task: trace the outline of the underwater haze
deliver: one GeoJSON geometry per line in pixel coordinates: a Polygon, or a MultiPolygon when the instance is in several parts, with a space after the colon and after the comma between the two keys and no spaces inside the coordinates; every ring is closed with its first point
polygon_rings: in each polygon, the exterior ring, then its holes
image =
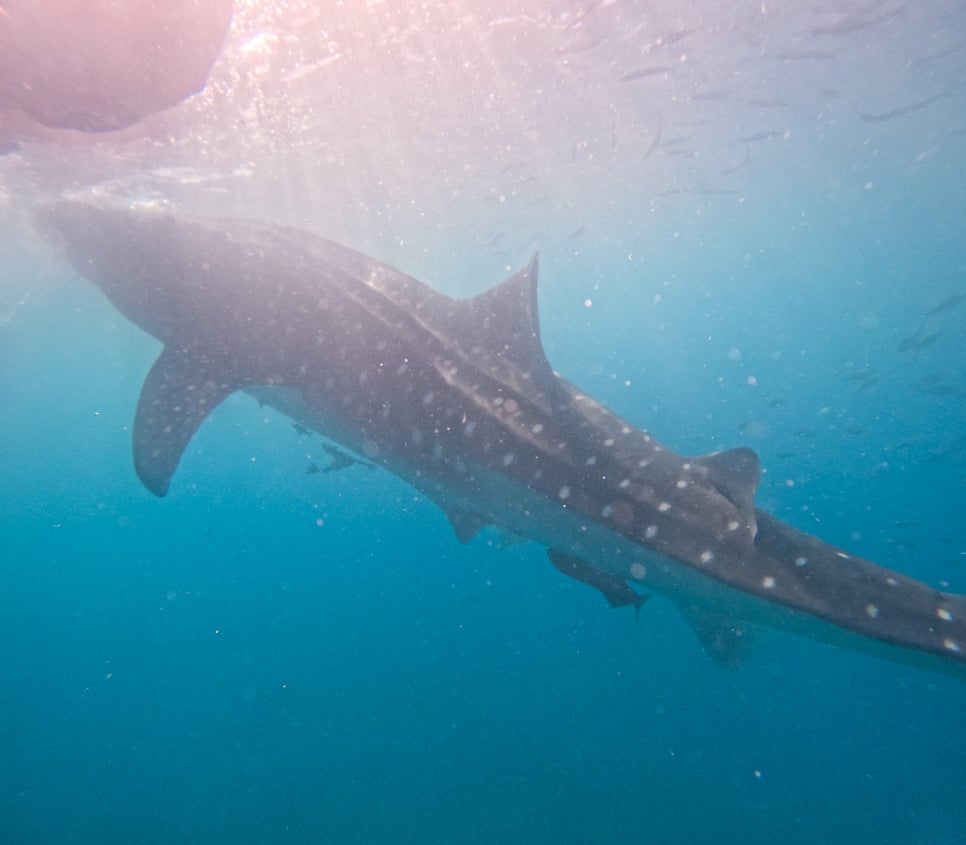
{"type": "Polygon", "coordinates": [[[739,670],[715,665],[674,605],[656,594],[636,616],[552,568],[543,548],[489,528],[463,546],[437,506],[386,471],[356,464],[326,473],[329,442],[241,392],[221,404],[192,440],[164,499],[144,490],[131,465],[131,427],[142,382],[160,349],[34,233],[30,210],[52,197],[88,197],[289,224],[356,248],[452,296],[476,295],[520,268],[539,250],[541,337],[554,370],[682,455],[751,446],[764,465],[756,504],[795,527],[948,592],[966,593],[966,11],[963,1],[653,2],[630,0],[360,2],[235,2],[231,27],[203,90],[117,134],[54,129],[0,119],[0,429],[5,446],[0,495],[0,843],[528,843],[961,843],[966,841],[966,686],[958,679],[769,630],[739,670]]]}

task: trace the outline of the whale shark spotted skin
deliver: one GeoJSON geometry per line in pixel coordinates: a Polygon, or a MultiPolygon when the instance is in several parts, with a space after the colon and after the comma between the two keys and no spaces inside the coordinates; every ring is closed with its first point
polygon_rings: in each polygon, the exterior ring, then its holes
{"type": "Polygon", "coordinates": [[[613,606],[642,604],[641,590],[654,590],[671,598],[690,620],[706,650],[721,664],[738,665],[762,624],[966,677],[966,596],[948,594],[804,534],[754,507],[760,468],[757,454],[745,447],[693,458],[678,455],[573,386],[553,370],[543,351],[537,313],[537,261],[476,298],[453,299],[361,253],[295,229],[246,220],[182,218],[151,208],[120,208],[68,199],[37,210],[37,225],[79,273],[95,283],[121,313],[165,345],[143,384],[133,427],[134,466],[149,491],[164,497],[189,440],[209,413],[230,394],[240,389],[404,479],[442,508],[462,543],[488,524],[545,545],[557,569],[601,590],[613,606]]]}

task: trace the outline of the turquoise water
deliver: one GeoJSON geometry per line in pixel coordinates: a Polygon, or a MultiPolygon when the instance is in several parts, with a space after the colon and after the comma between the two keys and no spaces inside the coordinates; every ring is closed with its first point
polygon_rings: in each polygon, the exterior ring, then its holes
{"type": "MultiPolygon", "coordinates": [[[[709,88],[707,75],[740,47],[739,77],[723,76],[729,105],[694,99],[700,129],[668,106],[649,122],[625,103],[599,139],[573,120],[578,108],[597,109],[572,88],[565,126],[540,112],[534,133],[513,142],[507,172],[482,138],[446,136],[460,150],[431,168],[407,155],[418,140],[408,114],[385,116],[377,159],[340,122],[321,146],[342,155],[343,183],[290,138],[296,159],[278,159],[267,113],[302,113],[303,102],[275,95],[243,149],[257,176],[224,175],[238,151],[198,143],[246,91],[232,63],[251,61],[261,18],[240,16],[216,82],[237,79],[211,102],[194,103],[170,145],[51,154],[38,143],[3,158],[2,329],[0,592],[0,841],[13,843],[520,842],[962,843],[966,834],[966,686],[952,679],[771,632],[740,671],[716,668],[671,603],[654,597],[638,619],[552,569],[542,549],[486,532],[464,547],[435,507],[391,475],[355,466],[334,474],[306,474],[307,464],[326,460],[319,436],[301,437],[285,418],[238,394],[219,407],[193,441],[164,500],[141,488],[130,464],[130,426],[142,379],[160,348],[19,227],[19,210],[37,197],[103,182],[117,168],[135,195],[156,191],[209,208],[287,220],[359,247],[454,294],[483,290],[540,248],[543,343],[556,370],[679,452],[695,454],[744,444],[757,450],[766,469],[757,502],[774,515],[875,561],[955,592],[966,592],[966,535],[962,523],[966,466],[966,301],[966,206],[962,186],[966,150],[961,7],[948,3],[920,21],[909,9],[834,36],[833,58],[753,62],[747,55],[801,47],[800,17],[781,25],[697,17],[696,75],[671,81],[675,97],[709,88]],[[813,72],[835,78],[842,91],[820,115],[813,72]],[[627,138],[646,125],[662,139],[645,160],[627,138]],[[861,119],[925,100],[939,90],[946,99],[890,119],[861,119]],[[438,186],[470,162],[468,182],[451,197],[438,186]],[[199,187],[181,171],[157,172],[173,165],[211,168],[199,187]],[[773,126],[790,134],[758,143],[736,140],[773,126]],[[491,208],[489,182],[521,193],[491,208]],[[696,154],[675,156],[674,136],[688,133],[696,154]],[[722,174],[748,147],[751,163],[732,175],[722,174]],[[392,185],[375,188],[374,166],[392,185]]],[[[565,54],[606,76],[608,57],[573,40],[581,27],[545,23],[536,31],[580,50],[565,54]]],[[[630,50],[633,9],[618,19],[588,17],[584,27],[622,24],[613,43],[630,50]]],[[[501,107],[518,118],[534,105],[521,85],[501,107]]],[[[678,18],[640,18],[657,33],[677,32],[678,18]]],[[[634,98],[620,78],[593,84],[630,102],[634,98]]],[[[481,44],[521,23],[482,26],[481,44]]],[[[454,98],[454,126],[478,109],[454,98]]],[[[500,52],[480,59],[510,78],[500,52]]],[[[577,70],[538,71],[572,81],[577,70]]]]}

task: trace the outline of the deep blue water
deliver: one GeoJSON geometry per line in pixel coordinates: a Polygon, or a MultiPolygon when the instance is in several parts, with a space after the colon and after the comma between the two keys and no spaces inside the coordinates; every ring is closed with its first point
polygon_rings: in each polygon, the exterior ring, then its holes
{"type": "MultiPolygon", "coordinates": [[[[954,679],[772,632],[737,672],[714,666],[673,604],[654,597],[636,622],[631,610],[610,611],[599,595],[557,573],[534,544],[511,544],[489,529],[464,547],[434,505],[382,470],[306,475],[308,462],[323,459],[320,437],[301,438],[286,419],[239,393],[220,406],[193,440],[166,499],[155,499],[139,485],[130,462],[130,426],[141,383],[160,346],[118,315],[96,289],[8,224],[0,248],[3,319],[0,331],[0,429],[5,446],[0,485],[0,841],[12,843],[522,842],[961,843],[966,841],[966,686],[954,679]]],[[[949,3],[928,20],[901,9],[887,31],[873,23],[834,46],[843,98],[863,84],[869,101],[826,121],[804,105],[756,125],[794,129],[783,151],[757,149],[734,194],[697,192],[692,167],[669,153],[646,179],[618,156],[597,192],[569,195],[571,156],[541,139],[517,167],[542,174],[544,198],[505,218],[459,194],[435,216],[367,194],[337,217],[328,198],[310,213],[300,197],[303,172],[293,164],[289,187],[242,181],[211,201],[340,237],[453,293],[480,291],[540,247],[543,340],[555,369],[677,451],[693,455],[743,444],[758,450],[765,468],[757,503],[774,515],[877,562],[955,592],[966,592],[966,377],[966,302],[926,316],[940,301],[966,293],[966,143],[961,50],[929,60],[927,80],[884,81],[894,65],[868,39],[918,45],[920,60],[966,38],[961,4],[949,3]],[[941,106],[875,122],[854,117],[923,99],[938,88],[948,91],[941,106]],[[900,349],[922,327],[939,337],[923,349],[900,349]],[[862,80],[847,74],[856,50],[867,51],[862,80]]],[[[0,197],[11,221],[30,200],[95,177],[65,177],[51,155],[27,145],[0,169],[0,197]]],[[[144,162],[100,148],[98,180],[116,163],[128,180],[144,162]]],[[[200,118],[164,156],[191,164],[200,118]]],[[[408,178],[405,141],[389,134],[382,152],[408,178]]],[[[366,192],[370,161],[361,156],[345,166],[366,192]]],[[[703,138],[694,162],[733,150],[703,138]]],[[[770,89],[755,65],[734,85],[770,89]]],[[[174,178],[168,192],[183,199],[192,183],[174,178]]],[[[422,170],[420,202],[434,208],[422,170]]],[[[662,138],[682,132],[667,115],[662,138]]]]}

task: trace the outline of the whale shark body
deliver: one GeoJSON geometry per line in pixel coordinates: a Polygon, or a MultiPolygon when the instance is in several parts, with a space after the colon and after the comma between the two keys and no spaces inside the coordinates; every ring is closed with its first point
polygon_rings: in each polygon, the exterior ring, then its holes
{"type": "Polygon", "coordinates": [[[552,369],[542,348],[537,309],[537,261],[476,298],[453,299],[361,253],[295,229],[246,220],[182,218],[151,208],[115,208],[67,199],[39,210],[38,225],[78,272],[95,283],[123,315],[165,344],[143,385],[133,428],[134,466],[146,488],[164,497],[185,448],[204,419],[226,396],[240,389],[406,480],[442,509],[463,543],[488,524],[543,544],[557,569],[600,590],[613,606],[640,605],[652,590],[670,597],[688,617],[707,651],[721,664],[741,664],[758,627],[771,626],[966,677],[966,596],[949,594],[837,548],[761,512],[754,503],[760,468],[758,456],[745,447],[698,457],[681,457],[576,388],[552,369]]]}

